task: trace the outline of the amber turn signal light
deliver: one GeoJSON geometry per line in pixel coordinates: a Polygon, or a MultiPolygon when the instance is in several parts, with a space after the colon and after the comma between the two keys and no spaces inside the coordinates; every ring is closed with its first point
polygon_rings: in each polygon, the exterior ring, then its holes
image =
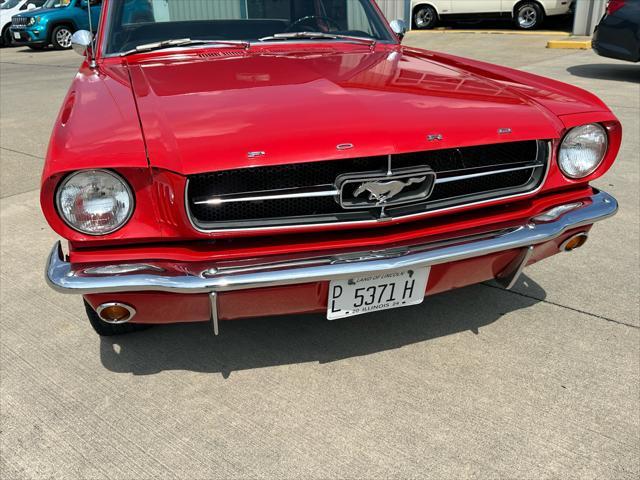
{"type": "Polygon", "coordinates": [[[570,237],[561,244],[560,250],[568,252],[576,249],[582,246],[587,242],[588,236],[586,233],[582,232],[582,233],[577,234],[570,237]]]}
{"type": "Polygon", "coordinates": [[[115,302],[105,303],[97,307],[96,311],[101,320],[113,324],[118,324],[125,323],[132,319],[136,312],[134,308],[126,304],[115,302]]]}

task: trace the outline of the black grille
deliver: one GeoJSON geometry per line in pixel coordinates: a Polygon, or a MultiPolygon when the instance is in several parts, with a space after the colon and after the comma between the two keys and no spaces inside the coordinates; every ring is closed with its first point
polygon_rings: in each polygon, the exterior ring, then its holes
{"type": "MultiPolygon", "coordinates": [[[[364,172],[387,172],[390,159],[386,156],[371,157],[238,169],[193,175],[189,177],[187,197],[192,221],[201,229],[245,228],[379,219],[381,207],[352,211],[344,210],[335,196],[295,198],[223,203],[216,205],[194,203],[202,199],[249,192],[267,192],[275,190],[325,186],[327,190],[335,189],[336,178],[342,174],[364,172]]],[[[451,206],[530,191],[540,185],[546,170],[547,142],[527,141],[500,144],[393,155],[390,160],[393,171],[410,167],[429,166],[435,171],[439,180],[466,175],[491,174],[437,184],[428,200],[415,204],[386,208],[386,214],[393,216],[408,215],[451,206]],[[502,173],[498,170],[522,168],[502,173]]]]}
{"type": "Polygon", "coordinates": [[[28,25],[29,19],[31,18],[27,17],[15,16],[13,17],[12,18],[12,25],[17,26],[24,26],[28,25]]]}
{"type": "Polygon", "coordinates": [[[339,174],[363,171],[373,171],[386,167],[387,157],[382,156],[345,160],[347,161],[326,161],[230,170],[194,175],[190,177],[189,193],[195,198],[203,196],[220,195],[242,192],[263,191],[288,188],[307,187],[318,185],[333,184],[339,174]]]}

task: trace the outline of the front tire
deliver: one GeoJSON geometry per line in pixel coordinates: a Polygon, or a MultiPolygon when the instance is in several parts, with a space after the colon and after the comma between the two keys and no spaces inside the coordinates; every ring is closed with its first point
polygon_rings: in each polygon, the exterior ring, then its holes
{"type": "Polygon", "coordinates": [[[10,29],[10,25],[7,25],[2,33],[1,41],[1,45],[4,47],[8,47],[12,45],[13,41],[13,40],[10,29]]]}
{"type": "Polygon", "coordinates": [[[85,299],[84,303],[86,312],[90,323],[96,333],[101,336],[110,336],[121,335],[135,332],[145,330],[151,327],[151,325],[147,324],[124,323],[120,324],[113,324],[107,323],[100,319],[98,315],[90,304],[85,299]]]}
{"type": "Polygon", "coordinates": [[[436,10],[432,6],[428,5],[418,6],[414,11],[413,16],[413,22],[416,29],[424,30],[425,29],[431,29],[435,27],[437,23],[438,19],[436,10]]]}
{"type": "Polygon", "coordinates": [[[52,32],[51,38],[51,42],[55,50],[63,50],[71,48],[71,38],[73,33],[70,27],[66,26],[59,26],[54,28],[52,32]]]}
{"type": "Polygon", "coordinates": [[[525,2],[519,5],[515,10],[514,20],[518,28],[525,30],[532,30],[538,28],[542,23],[544,19],[544,13],[539,5],[535,2],[525,2]]]}

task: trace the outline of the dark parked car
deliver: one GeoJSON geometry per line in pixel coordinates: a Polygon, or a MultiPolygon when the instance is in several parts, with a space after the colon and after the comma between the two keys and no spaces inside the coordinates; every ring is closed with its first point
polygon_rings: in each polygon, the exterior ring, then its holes
{"type": "Polygon", "coordinates": [[[636,62],[640,61],[640,0],[610,0],[605,14],[594,33],[593,42],[593,50],[601,56],[636,62]]]}

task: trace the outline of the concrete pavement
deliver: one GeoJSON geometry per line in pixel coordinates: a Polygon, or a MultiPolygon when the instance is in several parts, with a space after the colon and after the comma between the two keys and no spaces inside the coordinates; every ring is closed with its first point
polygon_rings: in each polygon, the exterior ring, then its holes
{"type": "Polygon", "coordinates": [[[378,477],[491,478],[637,478],[640,472],[640,364],[639,264],[640,66],[603,59],[588,51],[547,50],[545,36],[410,33],[406,43],[509,65],[587,88],[602,97],[622,120],[626,137],[618,163],[597,185],[615,195],[622,205],[619,215],[594,228],[588,245],[570,255],[560,255],[530,268],[513,293],[485,284],[427,298],[422,306],[329,323],[320,316],[285,317],[222,323],[222,335],[214,339],[205,325],[165,326],[122,338],[98,339],[87,323],[80,298],[58,295],[46,287],[41,276],[45,258],[55,238],[40,213],[37,186],[50,128],[80,58],[71,52],[33,52],[19,48],[0,50],[0,414],[0,477],[5,478],[368,478],[378,477]]]}

